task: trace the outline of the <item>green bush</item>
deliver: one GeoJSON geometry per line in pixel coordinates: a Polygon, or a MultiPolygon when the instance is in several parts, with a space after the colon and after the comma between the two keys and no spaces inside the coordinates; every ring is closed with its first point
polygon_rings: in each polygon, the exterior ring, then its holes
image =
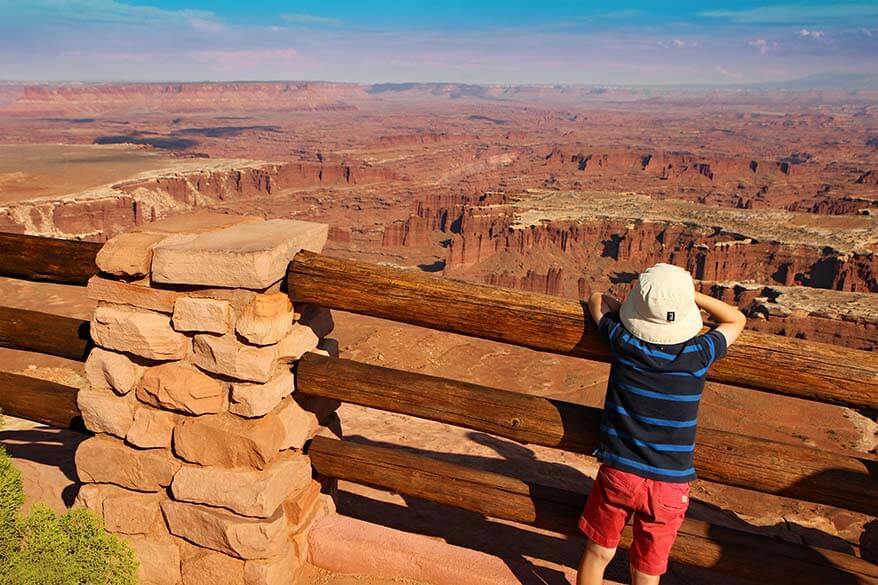
{"type": "MultiPolygon", "coordinates": [[[[20,472],[13,466],[12,462],[0,444],[0,567],[5,566],[8,558],[12,555],[20,540],[16,524],[16,518],[19,510],[24,502],[24,491],[20,472]]],[[[2,419],[0,419],[0,426],[2,426],[2,419]]]]}
{"type": "Polygon", "coordinates": [[[12,465],[11,459],[0,445],[0,568],[0,585],[137,585],[137,564],[133,552],[127,543],[105,532],[101,518],[88,510],[73,509],[59,517],[45,505],[36,504],[26,517],[19,512],[24,501],[23,485],[20,472],[12,465]]]}

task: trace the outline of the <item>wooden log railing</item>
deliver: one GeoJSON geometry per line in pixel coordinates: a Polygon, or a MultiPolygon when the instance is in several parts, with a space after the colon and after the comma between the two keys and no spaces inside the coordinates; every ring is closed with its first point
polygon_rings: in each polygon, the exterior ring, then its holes
{"type": "MultiPolygon", "coordinates": [[[[95,260],[101,244],[91,242],[73,241],[16,234],[0,233],[0,276],[43,282],[84,286],[97,271],[95,260]]],[[[0,306],[0,347],[41,353],[84,362],[91,345],[88,321],[36,311],[0,306]]],[[[76,401],[78,389],[72,387],[41,379],[0,371],[0,411],[7,415],[40,422],[54,427],[85,431],[76,401]]]]}
{"type": "Polygon", "coordinates": [[[36,281],[85,286],[89,278],[97,272],[95,258],[102,245],[98,243],[58,239],[17,234],[0,233],[0,276],[17,278],[36,281]]]}
{"type": "MultiPolygon", "coordinates": [[[[587,316],[582,302],[435,277],[420,273],[331,258],[308,252],[300,252],[290,266],[290,295],[295,299],[334,308],[509,343],[540,350],[604,360],[610,358],[587,316]]],[[[728,354],[712,368],[709,377],[715,381],[772,392],[855,407],[878,408],[878,356],[859,351],[754,332],[745,332],[728,354]]],[[[95,258],[102,244],[13,234],[0,234],[0,276],[82,285],[96,272],[95,258]]]]}
{"type": "MultiPolygon", "coordinates": [[[[416,272],[333,258],[309,252],[299,252],[288,269],[289,294],[293,300],[481,338],[514,344],[538,350],[602,360],[609,360],[608,352],[582,302],[441,278],[416,272]]],[[[854,407],[878,408],[878,354],[865,352],[767,334],[746,331],[730,350],[728,356],[714,365],[707,376],[714,381],[770,392],[854,407]]]]}
{"type": "MultiPolygon", "coordinates": [[[[98,243],[50,238],[17,234],[0,233],[0,277],[9,277],[34,281],[85,286],[90,278],[98,271],[95,260],[102,245],[98,243]]],[[[81,361],[85,360],[91,345],[88,321],[36,311],[0,306],[0,347],[36,352],[81,361]]],[[[48,410],[45,416],[52,416],[53,401],[47,400],[44,405],[48,410]]],[[[42,416],[40,409],[35,406],[31,410],[31,418],[42,416]]],[[[46,387],[40,395],[48,396],[52,388],[46,387]]]]}
{"type": "MultiPolygon", "coordinates": [[[[459,426],[529,443],[591,455],[597,445],[601,410],[596,408],[427,375],[403,371],[308,353],[299,361],[296,372],[297,393],[328,398],[459,426]]],[[[827,451],[736,434],[701,426],[695,456],[695,465],[700,478],[742,488],[878,515],[878,460],[867,455],[827,451]]]]}
{"type": "Polygon", "coordinates": [[[91,346],[88,321],[41,312],[0,306],[0,347],[37,352],[84,362],[91,346]]]}
{"type": "MultiPolygon", "coordinates": [[[[288,268],[290,296],[295,300],[557,353],[606,360],[609,356],[581,302],[473,284],[302,252],[288,268]]],[[[309,354],[298,365],[298,391],[306,397],[327,397],[471,428],[520,441],[589,453],[597,441],[598,409],[474,385],[309,354]]],[[[563,533],[575,532],[575,520],[584,504],[584,496],[401,451],[317,437],[308,448],[318,474],[363,483],[503,519],[528,523],[563,533]]],[[[830,453],[702,428],[695,462],[703,478],[741,487],[875,514],[875,460],[843,453],[830,453]]],[[[878,406],[878,358],[870,354],[747,331],[725,359],[711,369],[711,379],[750,388],[855,407],[878,406]]],[[[781,542],[688,519],[671,554],[675,561],[764,582],[878,584],[876,566],[842,553],[781,542]]],[[[100,244],[0,234],[0,276],[84,286],[97,269],[94,261],[100,244]]],[[[84,361],[90,346],[87,321],[0,306],[0,345],[84,361]]],[[[74,388],[0,371],[0,408],[10,415],[83,431],[74,388]]],[[[627,547],[633,536],[627,527],[621,545],[627,547]]]]}
{"type": "Polygon", "coordinates": [[[85,431],[76,400],[78,389],[53,382],[0,371],[0,410],[3,414],[35,421],[55,427],[81,431],[85,431]]]}
{"type": "MultiPolygon", "coordinates": [[[[318,437],[311,442],[308,453],[317,472],[326,476],[363,484],[479,513],[491,517],[533,525],[563,534],[575,533],[577,520],[585,501],[585,496],[550,487],[533,484],[499,474],[470,468],[395,449],[318,437]]],[[[851,584],[862,585],[878,585],[878,566],[846,554],[819,548],[785,543],[762,536],[724,528],[689,519],[684,522],[671,553],[671,560],[765,583],[795,583],[801,585],[851,584]]],[[[627,548],[632,540],[631,527],[626,527],[621,547],[627,548]]]]}

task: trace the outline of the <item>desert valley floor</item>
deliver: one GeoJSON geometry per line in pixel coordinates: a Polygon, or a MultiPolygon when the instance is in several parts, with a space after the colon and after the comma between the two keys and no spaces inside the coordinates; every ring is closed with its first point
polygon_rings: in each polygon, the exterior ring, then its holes
{"type": "MultiPolygon", "coordinates": [[[[327,254],[577,299],[604,288],[623,295],[636,273],[656,261],[670,261],[692,270],[701,289],[743,308],[752,329],[874,352],[878,344],[878,92],[611,89],[572,87],[507,87],[424,84],[266,83],[262,84],[0,85],[0,231],[102,241],[120,232],[158,220],[199,223],[208,212],[299,219],[330,224],[327,254]]],[[[346,358],[597,406],[601,406],[608,366],[339,312],[334,333],[346,358]]],[[[345,483],[341,484],[340,512],[484,550],[530,567],[536,582],[557,583],[574,568],[582,542],[345,483]]],[[[371,444],[404,443],[420,453],[580,491],[589,485],[597,467],[592,458],[527,446],[398,415],[345,405],[340,412],[346,437],[371,444]]],[[[875,453],[878,437],[875,414],[709,384],[702,413],[703,425],[794,443],[875,453]]],[[[695,518],[845,551],[856,551],[867,516],[708,484],[697,488],[695,518]]],[[[29,493],[60,507],[71,502],[73,437],[21,423],[0,432],[25,471],[29,493]]],[[[88,318],[93,307],[81,288],[0,279],[4,305],[88,318]]],[[[2,349],[4,369],[81,385],[80,365],[2,349]]],[[[675,565],[668,584],[735,583],[675,565]]],[[[621,579],[627,569],[620,559],[613,575],[621,579]]],[[[329,575],[315,574],[314,583],[328,583],[329,575]]]]}

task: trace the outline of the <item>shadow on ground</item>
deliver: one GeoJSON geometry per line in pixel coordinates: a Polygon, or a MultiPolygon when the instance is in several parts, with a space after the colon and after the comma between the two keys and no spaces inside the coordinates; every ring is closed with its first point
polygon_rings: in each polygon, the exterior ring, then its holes
{"type": "MultiPolygon", "coordinates": [[[[565,536],[488,518],[483,515],[405,496],[405,506],[375,499],[356,493],[342,491],[339,496],[339,512],[355,518],[405,531],[441,538],[450,544],[482,551],[503,559],[522,584],[561,585],[569,583],[566,575],[575,569],[586,540],[578,534],[565,536]],[[528,558],[541,559],[566,570],[534,565],[528,558]]],[[[446,453],[376,441],[357,435],[346,437],[348,441],[380,447],[393,448],[447,462],[514,477],[521,477],[524,468],[529,476],[541,478],[537,483],[562,486],[581,494],[587,494],[593,483],[592,479],[569,465],[538,460],[533,451],[517,443],[478,432],[469,432],[468,438],[493,450],[499,457],[446,453]]],[[[750,583],[746,580],[720,575],[712,571],[673,563],[662,585],[732,585],[750,583]]],[[[751,525],[721,509],[703,502],[694,502],[689,517],[716,522],[719,517],[725,526],[757,535],[776,536],[776,526],[759,527],[751,525]]],[[[810,534],[809,539],[843,552],[853,552],[849,543],[835,536],[816,529],[803,529],[810,534]]],[[[607,572],[606,579],[628,582],[627,554],[620,550],[607,572]]],[[[809,566],[826,564],[822,556],[804,547],[795,547],[809,566]]],[[[729,565],[740,562],[740,555],[722,553],[713,566],[729,565]]],[[[837,585],[855,584],[860,581],[853,576],[841,576],[834,581],[837,585]]]]}
{"type": "Polygon", "coordinates": [[[15,428],[0,430],[0,442],[22,472],[26,493],[29,499],[41,500],[59,513],[63,507],[71,507],[78,493],[79,485],[74,462],[74,454],[79,444],[90,435],[45,427],[34,428],[15,428]]]}
{"type": "MultiPolygon", "coordinates": [[[[482,551],[505,560],[522,584],[561,585],[568,583],[567,576],[575,568],[585,542],[579,534],[564,536],[486,517],[482,515],[405,496],[405,506],[379,500],[342,490],[339,502],[339,513],[401,530],[441,538],[451,544],[482,551]],[[536,565],[528,559],[541,559],[558,568],[536,565]]],[[[88,435],[42,427],[0,429],[0,441],[23,473],[29,498],[44,501],[55,509],[72,505],[78,492],[74,461],[75,450],[88,435]]],[[[469,432],[469,439],[494,451],[499,457],[438,452],[371,440],[361,436],[349,436],[347,440],[363,444],[400,449],[426,457],[514,477],[527,470],[528,478],[536,483],[558,486],[585,495],[592,486],[592,479],[570,465],[539,460],[533,451],[517,443],[478,432],[469,432]]],[[[674,564],[662,585],[733,585],[747,582],[704,570],[674,564]]],[[[773,535],[776,527],[756,527],[730,516],[724,510],[696,501],[689,516],[717,522],[721,518],[724,525],[755,534],[773,535]]],[[[807,529],[814,533],[808,539],[850,553],[851,546],[839,538],[816,529],[807,529]]],[[[607,579],[627,582],[627,556],[621,550],[607,572],[607,579]]],[[[823,557],[802,548],[803,559],[819,564],[823,557]]],[[[715,564],[736,562],[736,555],[723,554],[715,564]]],[[[840,585],[858,582],[853,576],[849,580],[834,581],[840,585]]]]}

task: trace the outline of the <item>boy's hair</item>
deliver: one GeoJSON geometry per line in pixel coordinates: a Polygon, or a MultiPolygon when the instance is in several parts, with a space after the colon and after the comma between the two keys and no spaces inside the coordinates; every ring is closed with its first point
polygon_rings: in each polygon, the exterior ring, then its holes
{"type": "Polygon", "coordinates": [[[659,263],[642,272],[620,309],[619,314],[621,322],[632,335],[646,342],[667,345],[682,343],[694,337],[701,331],[703,324],[700,311],[695,302],[695,291],[694,282],[689,272],[680,267],[664,263],[659,263]]]}

